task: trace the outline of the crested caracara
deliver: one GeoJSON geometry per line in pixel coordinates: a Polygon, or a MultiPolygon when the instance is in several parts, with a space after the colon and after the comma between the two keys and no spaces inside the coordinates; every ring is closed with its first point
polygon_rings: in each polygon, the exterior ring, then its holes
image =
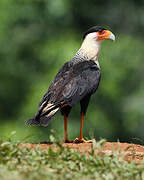
{"type": "Polygon", "coordinates": [[[99,62],[98,61],[98,57],[102,41],[106,39],[110,39],[114,41],[115,37],[113,33],[106,29],[101,27],[94,26],[87,31],[84,35],[82,44],[80,48],[74,57],[69,61],[64,64],[55,77],[47,91],[43,97],[39,105],[38,111],[35,116],[26,122],[26,124],[36,125],[43,126],[47,126],[52,118],[56,113],[59,109],[64,117],[64,122],[65,142],[72,142],[68,139],[67,128],[67,119],[72,107],[77,103],[80,102],[81,110],[81,121],[80,136],[74,142],[87,142],[83,138],[83,132],[82,134],[84,116],[85,116],[90,99],[91,95],[96,92],[99,85],[101,75],[100,70],[99,62]]]}

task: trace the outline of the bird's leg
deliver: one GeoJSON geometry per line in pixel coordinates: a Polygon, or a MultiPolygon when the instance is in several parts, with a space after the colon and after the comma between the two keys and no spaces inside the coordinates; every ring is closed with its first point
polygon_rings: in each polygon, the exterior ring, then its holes
{"type": "Polygon", "coordinates": [[[64,113],[64,131],[65,143],[68,139],[67,130],[67,117],[64,113]]]}
{"type": "Polygon", "coordinates": [[[65,136],[64,141],[66,143],[72,143],[73,141],[72,140],[68,140],[67,127],[67,120],[68,118],[66,114],[64,112],[64,138],[65,136]]]}
{"type": "Polygon", "coordinates": [[[79,140],[82,140],[83,138],[83,127],[84,115],[85,117],[84,113],[81,113],[81,122],[80,135],[79,140]]]}
{"type": "Polygon", "coordinates": [[[83,138],[83,123],[85,115],[84,113],[81,113],[81,122],[80,135],[78,138],[76,138],[74,142],[77,143],[91,143],[92,141],[91,140],[87,141],[83,138]]]}

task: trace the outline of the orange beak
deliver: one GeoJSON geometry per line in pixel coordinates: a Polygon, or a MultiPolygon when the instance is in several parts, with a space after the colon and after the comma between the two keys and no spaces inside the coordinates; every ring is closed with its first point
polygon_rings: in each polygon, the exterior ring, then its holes
{"type": "Polygon", "coordinates": [[[102,32],[98,32],[98,40],[101,40],[110,39],[114,41],[115,41],[115,35],[111,32],[107,30],[103,30],[102,32]]]}

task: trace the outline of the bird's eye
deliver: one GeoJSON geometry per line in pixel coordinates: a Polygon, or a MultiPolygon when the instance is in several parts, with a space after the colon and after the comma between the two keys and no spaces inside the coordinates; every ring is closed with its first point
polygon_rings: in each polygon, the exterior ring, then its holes
{"type": "Polygon", "coordinates": [[[99,29],[99,32],[102,33],[103,31],[103,29],[99,29]]]}

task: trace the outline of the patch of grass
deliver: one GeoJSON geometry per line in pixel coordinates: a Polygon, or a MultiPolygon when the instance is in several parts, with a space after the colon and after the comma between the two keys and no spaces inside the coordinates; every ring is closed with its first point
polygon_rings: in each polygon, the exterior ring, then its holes
{"type": "Polygon", "coordinates": [[[93,147],[89,155],[80,154],[78,151],[63,147],[62,144],[55,142],[55,146],[58,148],[55,152],[52,148],[45,150],[39,149],[39,145],[34,149],[27,149],[23,147],[19,146],[19,143],[13,143],[9,141],[4,142],[0,139],[0,179],[7,180],[26,180],[24,179],[31,180],[53,180],[51,179],[60,180],[70,179],[79,180],[77,179],[86,180],[94,179],[99,180],[137,180],[144,179],[144,164],[138,165],[133,162],[128,162],[124,161],[122,156],[119,152],[114,152],[110,155],[106,155],[102,153],[101,148],[103,145],[104,139],[97,143],[93,142],[93,147]]]}

